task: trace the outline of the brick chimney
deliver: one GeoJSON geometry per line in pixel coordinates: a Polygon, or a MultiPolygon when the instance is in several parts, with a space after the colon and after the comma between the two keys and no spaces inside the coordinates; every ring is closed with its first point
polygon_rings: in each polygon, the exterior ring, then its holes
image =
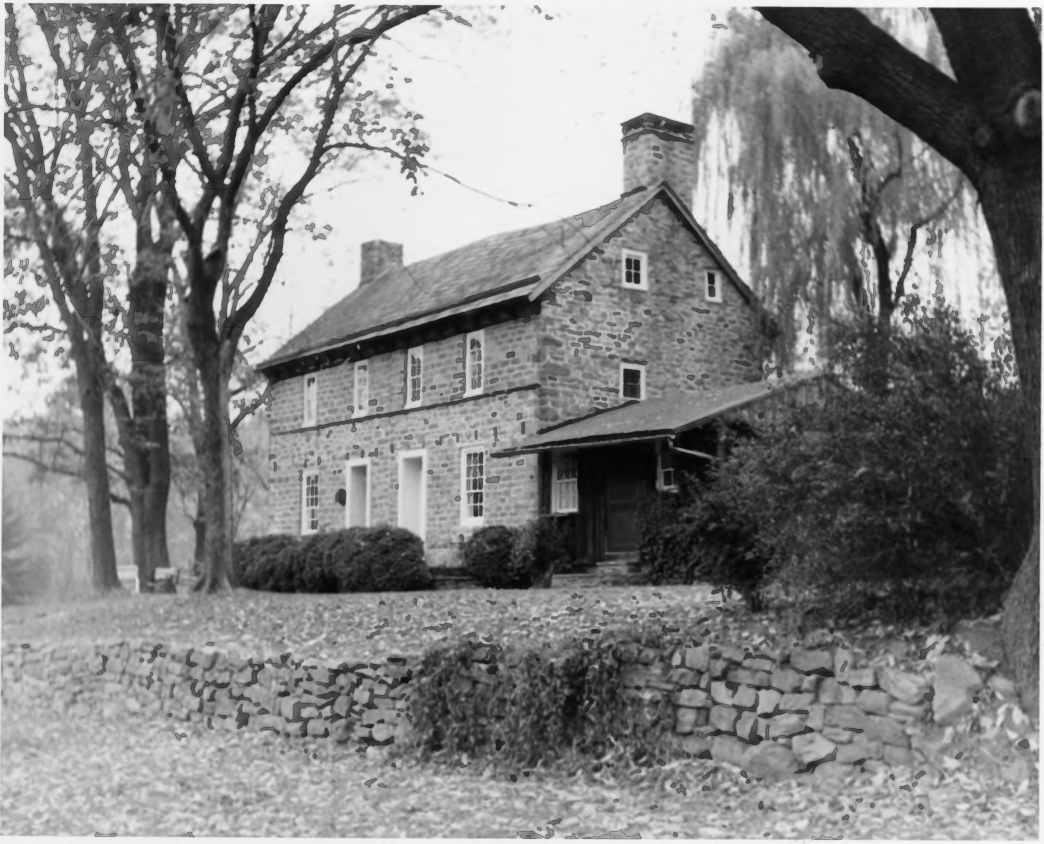
{"type": "Polygon", "coordinates": [[[361,247],[361,259],[360,286],[368,284],[388,270],[395,269],[401,269],[403,265],[403,248],[400,244],[376,240],[363,243],[361,247]]]}
{"type": "Polygon", "coordinates": [[[696,164],[692,139],[693,126],[649,113],[645,113],[623,123],[624,173],[624,191],[628,192],[640,186],[652,187],[665,180],[687,206],[692,206],[696,182],[696,164]]]}

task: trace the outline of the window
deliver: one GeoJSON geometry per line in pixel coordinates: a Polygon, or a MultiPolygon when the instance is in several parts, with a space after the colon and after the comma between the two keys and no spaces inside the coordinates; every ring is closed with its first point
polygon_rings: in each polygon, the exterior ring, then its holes
{"type": "Polygon", "coordinates": [[[551,508],[553,513],[568,513],[577,512],[578,506],[578,462],[575,455],[559,455],[553,458],[552,467],[552,477],[551,508]]]}
{"type": "Polygon", "coordinates": [[[628,400],[643,400],[646,394],[645,375],[645,367],[641,364],[626,364],[621,365],[621,396],[628,400]]]}
{"type": "Polygon", "coordinates": [[[370,483],[369,460],[363,459],[349,462],[347,468],[346,508],[345,527],[368,527],[370,523],[370,483]]]}
{"type": "Polygon", "coordinates": [[[716,302],[721,302],[721,291],[717,272],[712,271],[706,271],[706,297],[707,301],[716,302]]]}
{"type": "Polygon", "coordinates": [[[484,358],[484,334],[481,330],[465,334],[465,396],[481,394],[483,390],[484,358]]]}
{"type": "Polygon", "coordinates": [[[368,364],[360,362],[355,364],[354,397],[353,395],[354,417],[364,416],[368,412],[369,396],[368,364]]]}
{"type": "Polygon", "coordinates": [[[421,406],[422,390],[423,347],[408,349],[406,359],[406,397],[405,408],[411,408],[421,406]]]}
{"type": "Polygon", "coordinates": [[[302,535],[314,533],[318,531],[319,524],[318,519],[319,493],[319,474],[304,475],[302,486],[302,514],[301,531],[302,535]]]}
{"type": "Polygon", "coordinates": [[[674,453],[666,447],[658,454],[657,479],[657,488],[663,491],[677,491],[674,458],[674,453]]]}
{"type": "Polygon", "coordinates": [[[462,451],[461,480],[462,525],[478,525],[484,521],[485,507],[484,482],[484,465],[485,451],[482,449],[462,451]]]}
{"type": "Polygon", "coordinates": [[[648,290],[648,260],[645,253],[625,249],[622,253],[623,265],[623,274],[622,281],[624,288],[648,290]]]}
{"type": "Polygon", "coordinates": [[[317,412],[317,375],[306,375],[304,382],[304,403],[303,426],[308,427],[316,424],[317,412]]]}

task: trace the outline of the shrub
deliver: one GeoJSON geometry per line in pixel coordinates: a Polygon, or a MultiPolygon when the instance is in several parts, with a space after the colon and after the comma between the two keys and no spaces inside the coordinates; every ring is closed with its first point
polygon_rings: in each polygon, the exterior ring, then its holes
{"type": "Polygon", "coordinates": [[[730,500],[728,488],[714,483],[714,473],[709,474],[709,483],[696,485],[689,476],[679,473],[679,492],[647,495],[641,503],[639,519],[639,552],[654,585],[691,584],[698,581],[741,592],[751,610],[758,611],[764,606],[764,591],[770,561],[756,543],[752,520],[741,502],[730,500]]]}
{"type": "Polygon", "coordinates": [[[410,591],[431,588],[433,577],[424,560],[423,541],[406,528],[382,526],[368,528],[353,528],[341,532],[349,535],[352,544],[350,556],[343,557],[345,564],[338,569],[339,591],[410,591]]]}
{"type": "Polygon", "coordinates": [[[462,549],[464,567],[468,574],[486,588],[528,588],[532,582],[532,573],[529,563],[524,554],[515,554],[516,541],[519,535],[519,529],[498,525],[479,528],[465,542],[462,549]]]}
{"type": "Polygon", "coordinates": [[[296,587],[292,579],[294,568],[290,558],[299,542],[295,536],[280,534],[255,537],[233,544],[233,568],[238,584],[244,588],[263,591],[288,592],[295,591],[296,587]]]}
{"type": "Polygon", "coordinates": [[[288,534],[258,537],[235,544],[233,558],[241,587],[266,591],[318,593],[395,591],[427,589],[432,585],[432,576],[424,560],[422,541],[406,529],[380,526],[368,528],[359,527],[310,535],[300,540],[288,534]]]}
{"type": "Polygon", "coordinates": [[[591,649],[573,643],[549,660],[542,646],[523,651],[517,663],[508,668],[501,646],[465,642],[427,651],[412,682],[413,752],[424,758],[441,758],[457,765],[462,754],[478,759],[489,758],[514,770],[569,757],[613,755],[618,762],[636,763],[646,757],[662,755],[662,742],[670,738],[659,722],[665,713],[649,706],[639,697],[622,694],[626,652],[635,630],[610,635],[591,649]],[[493,661],[493,679],[485,677],[467,693],[461,694],[461,679],[470,677],[493,661]]]}
{"type": "Polygon", "coordinates": [[[937,310],[932,318],[916,319],[916,326],[883,333],[860,326],[841,326],[833,340],[839,386],[822,404],[787,409],[759,438],[740,444],[717,468],[713,481],[685,509],[684,517],[730,548],[730,567],[738,562],[770,574],[772,582],[763,587],[809,611],[840,621],[854,621],[872,609],[884,621],[925,623],[996,610],[1027,545],[1032,524],[1032,496],[1023,458],[1017,390],[1003,381],[1001,357],[992,370],[949,313],[937,310]]]}
{"type": "Polygon", "coordinates": [[[567,571],[572,567],[575,561],[575,531],[560,518],[543,515],[530,521],[516,532],[512,553],[512,571],[529,571],[531,585],[549,585],[549,579],[553,573],[567,571]]]}

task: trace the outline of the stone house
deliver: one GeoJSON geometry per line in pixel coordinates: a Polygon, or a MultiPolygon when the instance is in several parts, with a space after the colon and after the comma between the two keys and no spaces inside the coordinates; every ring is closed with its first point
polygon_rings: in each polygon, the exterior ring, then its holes
{"type": "Polygon", "coordinates": [[[770,395],[759,352],[768,320],[751,292],[693,217],[688,206],[696,187],[690,125],[645,113],[623,124],[624,191],[604,206],[538,227],[496,235],[423,261],[404,266],[402,245],[381,240],[362,244],[361,284],[260,366],[272,384],[270,482],[271,532],[304,533],[358,525],[401,524],[422,537],[430,565],[455,565],[462,540],[482,525],[519,525],[543,512],[575,521],[579,557],[594,562],[636,554],[636,512],[642,489],[671,489],[676,467],[714,457],[714,419],[770,395]]]}

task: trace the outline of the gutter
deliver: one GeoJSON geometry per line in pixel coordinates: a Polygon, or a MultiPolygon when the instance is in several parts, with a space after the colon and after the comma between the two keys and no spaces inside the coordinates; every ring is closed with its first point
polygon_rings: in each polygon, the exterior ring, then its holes
{"type": "Polygon", "coordinates": [[[714,461],[718,459],[716,457],[702,452],[682,448],[675,445],[675,435],[671,434],[666,438],[668,446],[672,451],[709,460],[714,461]]]}

